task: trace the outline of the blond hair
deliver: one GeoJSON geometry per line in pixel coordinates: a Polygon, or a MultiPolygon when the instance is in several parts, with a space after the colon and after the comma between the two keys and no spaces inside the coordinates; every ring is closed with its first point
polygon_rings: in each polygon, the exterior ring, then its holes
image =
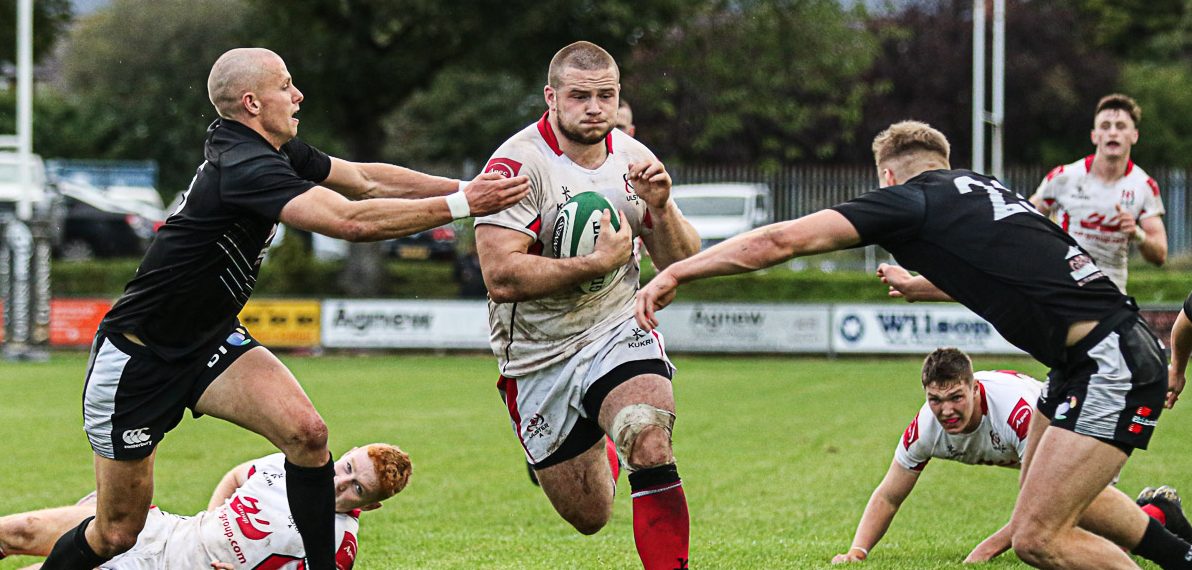
{"type": "Polygon", "coordinates": [[[619,69],[614,59],[607,51],[593,43],[585,41],[577,41],[562,48],[555,54],[550,63],[548,71],[548,85],[557,90],[562,82],[562,74],[566,68],[573,68],[587,71],[602,70],[611,68],[619,81],[619,69]]]}
{"type": "Polygon", "coordinates": [[[876,164],[880,165],[896,160],[910,158],[933,158],[948,164],[950,156],[950,145],[946,137],[940,132],[926,123],[908,120],[893,124],[875,137],[872,147],[876,164]]]}

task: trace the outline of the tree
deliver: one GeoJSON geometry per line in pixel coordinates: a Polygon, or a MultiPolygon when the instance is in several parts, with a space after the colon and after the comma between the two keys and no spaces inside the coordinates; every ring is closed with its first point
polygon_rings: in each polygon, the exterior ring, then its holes
{"type": "Polygon", "coordinates": [[[625,69],[624,94],[633,102],[639,131],[658,154],[687,161],[787,163],[797,161],[834,159],[844,145],[851,144],[861,113],[861,103],[872,88],[859,80],[872,62],[877,48],[873,36],[857,27],[862,13],[844,11],[835,0],[720,0],[696,9],[688,25],[671,27],[664,39],[651,46],[639,46],[625,69]]]}
{"type": "MultiPolygon", "coordinates": [[[[43,57],[51,53],[56,42],[70,24],[72,14],[70,0],[37,0],[33,5],[33,56],[35,62],[41,61],[43,57]]],[[[18,0],[0,0],[0,61],[12,63],[16,62],[16,42],[18,31],[16,15],[18,0]]]]}
{"type": "Polygon", "coordinates": [[[80,20],[70,36],[63,54],[64,95],[74,103],[94,140],[82,156],[115,159],[154,159],[159,163],[160,189],[166,199],[185,188],[202,159],[201,147],[206,127],[216,116],[206,94],[206,81],[211,65],[222,52],[243,42],[237,25],[247,13],[241,0],[157,0],[149,3],[136,0],[115,0],[109,5],[80,20]]]}
{"type": "MultiPolygon", "coordinates": [[[[1119,60],[1108,51],[1082,39],[1088,36],[1081,15],[1070,3],[1060,0],[1011,0],[1007,2],[1006,127],[1005,159],[1007,164],[1056,164],[1073,160],[1075,154],[1088,148],[1087,133],[1096,99],[1114,90],[1120,67],[1119,60]]],[[[968,0],[945,0],[937,2],[914,2],[870,22],[870,28],[883,38],[881,53],[867,80],[888,85],[888,91],[875,94],[867,100],[860,138],[865,142],[893,121],[911,118],[927,121],[950,137],[954,166],[968,166],[971,153],[972,71],[972,3],[968,0]]],[[[872,161],[867,145],[856,145],[849,155],[851,161],[872,161]]]]}
{"type": "MultiPolygon", "coordinates": [[[[297,84],[312,103],[303,113],[304,137],[319,144],[321,135],[344,143],[345,158],[361,161],[384,160],[383,150],[389,148],[384,119],[420,92],[431,88],[440,74],[449,69],[486,71],[481,79],[462,72],[445,77],[439,85],[448,88],[462,80],[493,85],[504,81],[503,72],[519,77],[544,76],[549,57],[565,44],[580,38],[597,42],[615,55],[627,52],[630,44],[678,16],[684,0],[558,0],[545,9],[540,2],[528,0],[474,0],[466,5],[435,0],[293,0],[289,2],[253,0],[254,15],[248,19],[260,44],[274,49],[286,59],[297,84]]],[[[355,295],[370,295],[380,291],[379,248],[374,245],[353,245],[341,282],[355,295]]],[[[479,141],[467,149],[495,147],[499,140],[479,141]]],[[[442,120],[442,113],[428,117],[414,110],[413,120],[442,120]]],[[[463,124],[461,138],[473,136],[463,124]]],[[[469,105],[473,97],[465,97],[460,105],[469,105]]],[[[443,129],[426,129],[433,134],[442,134],[443,129]]]]}

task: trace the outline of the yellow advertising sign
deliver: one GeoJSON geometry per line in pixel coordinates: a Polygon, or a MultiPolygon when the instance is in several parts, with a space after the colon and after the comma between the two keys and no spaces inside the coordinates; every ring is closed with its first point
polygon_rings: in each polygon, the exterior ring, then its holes
{"type": "Polygon", "coordinates": [[[252,336],[267,347],[312,347],[320,345],[320,302],[316,300],[253,299],[244,307],[239,315],[240,320],[248,329],[252,336]]]}

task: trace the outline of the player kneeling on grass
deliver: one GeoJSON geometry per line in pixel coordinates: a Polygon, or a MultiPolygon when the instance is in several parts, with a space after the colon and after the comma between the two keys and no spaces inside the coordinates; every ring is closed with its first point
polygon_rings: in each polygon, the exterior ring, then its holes
{"type": "MultiPolygon", "coordinates": [[[[227,570],[258,568],[301,568],[305,552],[301,537],[292,523],[286,491],[286,473],[283,454],[277,453],[241,464],[228,472],[214,491],[207,510],[190,517],[174,515],[152,507],[134,548],[100,565],[101,569],[213,568],[227,570]]],[[[395,446],[378,443],[352,449],[335,462],[335,533],[337,548],[335,563],[338,570],[352,569],[356,556],[360,512],[381,507],[380,502],[400,492],[407,484],[412,468],[408,455],[395,446]]],[[[75,505],[0,517],[0,559],[4,554],[47,556],[59,536],[95,514],[94,494],[75,505]]]]}
{"type": "MultiPolygon", "coordinates": [[[[922,471],[933,457],[973,465],[991,465],[1019,468],[1026,456],[1031,422],[1042,386],[1036,379],[1014,371],[973,371],[971,361],[965,353],[955,348],[940,348],[928,355],[923,365],[922,380],[927,400],[905,431],[897,447],[889,470],[869,500],[849,550],[832,558],[833,564],[864,561],[871,550],[882,538],[901,505],[913,489],[922,471]]],[[[1182,511],[1178,495],[1169,487],[1145,490],[1139,498],[1140,507],[1186,541],[1192,537],[1192,530],[1182,511]]],[[[967,563],[988,561],[1011,547],[1010,526],[1006,525],[978,545],[965,559],[967,563]]],[[[1120,544],[1129,544],[1111,524],[1089,528],[1120,544]]],[[[1110,485],[1093,502],[1129,501],[1123,493],[1110,485]]]]}

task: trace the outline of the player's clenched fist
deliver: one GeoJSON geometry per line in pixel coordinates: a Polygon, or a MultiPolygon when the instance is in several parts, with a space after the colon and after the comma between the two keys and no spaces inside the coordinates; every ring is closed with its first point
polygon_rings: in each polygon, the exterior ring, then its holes
{"type": "Polygon", "coordinates": [[[632,253],[632,247],[633,239],[632,230],[624,214],[618,210],[619,228],[614,228],[611,222],[611,211],[605,208],[600,221],[600,231],[599,236],[595,243],[595,249],[590,255],[596,260],[601,271],[608,272],[615,270],[627,263],[632,253]]]}
{"type": "Polygon", "coordinates": [[[482,216],[492,214],[505,209],[516,203],[526,196],[530,189],[528,176],[519,176],[507,178],[497,173],[490,172],[482,174],[469,183],[463,190],[468,202],[471,215],[476,216],[482,216]]]}
{"type": "Polygon", "coordinates": [[[628,180],[633,186],[635,193],[651,208],[664,208],[669,200],[672,182],[669,174],[662,163],[656,159],[651,159],[629,164],[628,180]]]}

